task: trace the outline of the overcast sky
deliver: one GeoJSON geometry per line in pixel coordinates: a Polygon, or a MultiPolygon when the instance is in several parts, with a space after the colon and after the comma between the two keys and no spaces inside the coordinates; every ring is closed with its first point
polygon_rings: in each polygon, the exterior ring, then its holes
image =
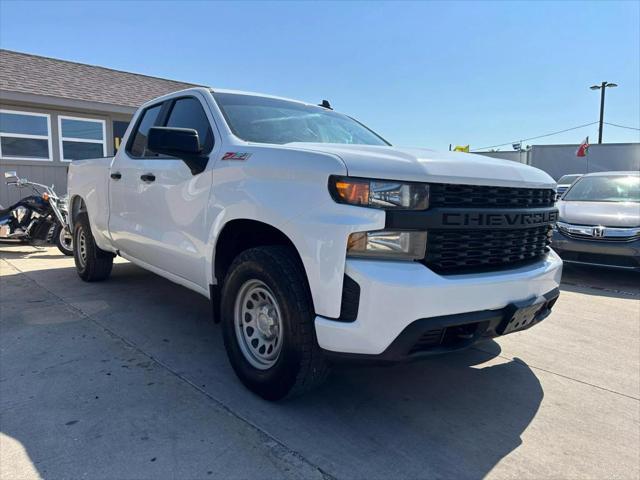
{"type": "MultiPolygon", "coordinates": [[[[587,87],[605,80],[620,84],[618,88],[607,90],[605,121],[636,128],[640,127],[640,2],[504,2],[328,3],[88,2],[1,2],[0,7],[0,47],[9,49],[219,87],[262,92],[315,102],[326,99],[338,110],[356,117],[396,144],[445,149],[451,144],[471,144],[472,149],[523,139],[599,120],[599,94],[587,87]]],[[[597,124],[563,134],[525,143],[580,143],[588,134],[592,143],[597,142],[597,124]]],[[[605,126],[604,142],[640,142],[640,131],[605,126]]]]}

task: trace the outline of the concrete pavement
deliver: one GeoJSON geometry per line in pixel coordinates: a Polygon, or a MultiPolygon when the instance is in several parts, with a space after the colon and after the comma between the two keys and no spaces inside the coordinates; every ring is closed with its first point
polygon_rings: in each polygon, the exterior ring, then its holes
{"type": "Polygon", "coordinates": [[[640,472],[640,288],[635,275],[567,268],[562,294],[553,315],[537,327],[461,353],[396,367],[338,367],[324,387],[306,396],[277,404],[267,403],[249,393],[237,381],[227,361],[218,326],[212,324],[207,300],[124,261],[117,261],[111,280],[93,285],[78,280],[71,259],[59,255],[55,249],[37,250],[31,247],[0,247],[0,478],[8,478],[388,478],[639,478],[640,472]]]}

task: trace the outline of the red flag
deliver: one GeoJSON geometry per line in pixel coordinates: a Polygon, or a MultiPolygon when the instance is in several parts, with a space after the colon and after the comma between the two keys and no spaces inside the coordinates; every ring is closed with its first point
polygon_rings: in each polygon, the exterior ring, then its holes
{"type": "Polygon", "coordinates": [[[589,147],[589,140],[587,136],[584,141],[581,143],[576,152],[576,156],[579,157],[584,157],[587,155],[589,147]]]}

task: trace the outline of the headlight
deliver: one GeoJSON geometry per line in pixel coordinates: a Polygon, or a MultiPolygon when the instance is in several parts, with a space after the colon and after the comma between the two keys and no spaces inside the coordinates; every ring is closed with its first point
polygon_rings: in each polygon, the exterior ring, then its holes
{"type": "Polygon", "coordinates": [[[329,180],[329,191],[336,202],[359,206],[384,209],[424,210],[428,208],[429,200],[429,184],[420,183],[365,179],[335,176],[331,176],[329,180]]]}
{"type": "Polygon", "coordinates": [[[418,260],[424,258],[426,249],[427,232],[377,231],[371,232],[360,232],[354,233],[349,236],[347,247],[347,255],[351,257],[372,257],[393,260],[418,260]]]}

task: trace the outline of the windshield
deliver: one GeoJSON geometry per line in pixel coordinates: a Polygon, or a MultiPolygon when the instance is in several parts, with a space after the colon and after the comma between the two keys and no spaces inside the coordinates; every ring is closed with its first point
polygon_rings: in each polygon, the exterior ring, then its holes
{"type": "Polygon", "coordinates": [[[574,174],[570,175],[565,175],[560,178],[557,183],[560,185],[564,185],[573,183],[575,180],[581,176],[581,174],[574,174]]]}
{"type": "Polygon", "coordinates": [[[602,176],[584,177],[577,181],[567,192],[563,198],[566,201],[619,202],[640,202],[640,176],[634,175],[623,176],[619,175],[616,176],[602,176]]]}
{"type": "Polygon", "coordinates": [[[389,145],[386,141],[363,125],[349,117],[325,108],[290,101],[250,95],[223,93],[212,93],[233,133],[238,137],[246,141],[261,143],[282,144],[297,142],[374,145],[389,145]]]}

